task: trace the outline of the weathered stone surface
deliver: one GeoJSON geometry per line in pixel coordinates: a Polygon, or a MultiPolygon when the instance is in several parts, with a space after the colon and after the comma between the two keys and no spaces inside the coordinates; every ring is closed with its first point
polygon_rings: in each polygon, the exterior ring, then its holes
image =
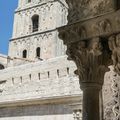
{"type": "MultiPolygon", "coordinates": [[[[112,56],[116,70],[117,73],[119,73],[119,64],[116,64],[115,63],[119,61],[119,49],[117,49],[119,44],[119,38],[120,26],[119,28],[120,21],[119,17],[120,11],[113,12],[117,9],[116,4],[113,0],[67,0],[68,7],[64,0],[40,0],[35,0],[28,4],[26,0],[19,0],[19,4],[16,10],[15,15],[14,27],[13,36],[10,42],[9,57],[0,54],[0,64],[5,65],[6,69],[0,71],[0,120],[70,120],[80,120],[82,115],[82,93],[80,89],[78,77],[74,74],[74,70],[78,74],[80,78],[80,82],[86,83],[87,82],[91,82],[95,84],[93,85],[89,84],[82,87],[86,95],[84,98],[85,105],[92,108],[93,112],[98,110],[93,109],[94,104],[98,101],[99,96],[98,91],[102,88],[103,80],[104,75],[102,73],[106,72],[101,68],[106,67],[103,61],[101,56],[104,52],[103,51],[107,50],[107,52],[105,53],[106,59],[112,54],[112,56]],[[66,27],[61,27],[59,30],[63,32],[62,37],[64,40],[64,44],[69,44],[67,52],[69,59],[74,58],[77,64],[78,70],[73,62],[68,62],[66,56],[60,57],[61,55],[65,55],[66,47],[63,43],[58,37],[57,27],[64,26],[67,22],[66,16],[68,15],[68,24],[75,23],[66,27]],[[32,24],[31,17],[37,13],[40,17],[39,21],[40,25],[38,31],[34,33],[32,31],[32,24]],[[36,50],[37,46],[41,48],[41,53],[40,58],[36,58],[36,50]],[[29,52],[26,59],[22,59],[22,53],[25,48],[29,52]],[[111,35],[115,34],[112,38],[116,37],[115,38],[115,45],[117,39],[117,46],[110,46],[114,44],[111,42],[111,35]],[[71,53],[70,46],[74,47],[72,55],[71,53]],[[78,60],[80,56],[82,58],[82,62],[78,60]],[[93,105],[90,103],[92,98],[93,102],[94,100],[93,105]],[[103,39],[105,45],[101,44],[103,39]],[[67,12],[69,6],[69,13],[69,16],[67,12]],[[108,50],[108,45],[111,48],[108,50]],[[70,3],[74,4],[72,7],[70,3]],[[81,42],[83,42],[82,46],[81,48],[81,42]],[[109,54],[107,57],[106,54],[107,53],[109,54]],[[83,64],[78,64],[81,62],[83,64]],[[76,23],[76,21],[80,21],[76,23]]],[[[102,104],[104,112],[104,119],[107,120],[116,119],[114,120],[119,120],[119,115],[120,111],[119,105],[120,97],[119,93],[120,89],[120,84],[118,75],[112,70],[105,75],[104,83],[102,104]]],[[[86,117],[83,118],[86,120],[86,117]]]]}
{"type": "Polygon", "coordinates": [[[19,100],[28,98],[35,98],[35,96],[41,98],[41,99],[45,97],[64,96],[70,96],[79,95],[81,94],[80,91],[78,78],[72,74],[67,72],[67,68],[69,68],[69,70],[73,69],[73,67],[76,68],[73,62],[68,62],[66,58],[67,57],[58,57],[60,58],[53,59],[43,62],[38,62],[24,65],[17,67],[10,68],[0,71],[0,79],[1,81],[6,80],[6,83],[2,93],[1,92],[2,98],[0,99],[1,103],[3,103],[9,101],[19,100]],[[52,74],[51,76],[51,70],[53,75],[53,71],[54,73],[54,77],[52,74]],[[48,74],[49,71],[49,76],[48,74]],[[57,71],[58,69],[58,73],[57,71]],[[7,96],[8,94],[8,98],[7,96]]]}
{"type": "Polygon", "coordinates": [[[53,104],[49,105],[41,105],[27,106],[13,107],[5,108],[1,108],[0,111],[0,120],[74,120],[72,115],[73,111],[72,110],[69,106],[70,105],[65,104],[61,104],[55,105],[57,104],[53,104]]]}
{"type": "Polygon", "coordinates": [[[114,71],[114,67],[112,66],[110,66],[110,72],[107,72],[105,76],[103,90],[103,103],[104,115],[104,119],[107,120],[111,120],[111,119],[115,120],[119,120],[120,116],[119,112],[120,114],[120,76],[117,75],[114,71]]]}
{"type": "MultiPolygon", "coordinates": [[[[77,69],[75,72],[79,77],[80,84],[83,91],[83,120],[98,120],[103,119],[99,112],[100,106],[99,107],[100,101],[99,95],[103,84],[105,72],[107,72],[109,64],[110,65],[114,65],[114,70],[118,76],[119,74],[120,76],[120,57],[119,53],[120,49],[119,40],[119,34],[120,30],[118,26],[118,17],[120,12],[117,7],[118,7],[118,1],[108,0],[100,0],[96,1],[92,0],[65,0],[68,4],[69,8],[68,13],[68,23],[66,26],[59,28],[59,36],[67,47],[67,52],[68,58],[69,60],[73,60],[76,64],[77,65],[77,69]],[[111,41],[110,37],[112,36],[112,35],[114,36],[111,41]]],[[[114,114],[116,114],[116,118],[114,119],[119,119],[119,108],[120,104],[118,103],[119,99],[118,97],[116,101],[114,97],[113,98],[118,105],[114,114]]],[[[117,92],[117,96],[119,96],[118,94],[117,92]]],[[[107,117],[108,118],[111,116],[107,117]]]]}
{"type": "Polygon", "coordinates": [[[58,32],[56,28],[65,25],[67,22],[67,6],[64,0],[58,0],[60,1],[52,0],[41,0],[43,1],[36,0],[29,2],[25,0],[19,0],[19,5],[15,12],[15,16],[14,25],[13,35],[9,45],[9,57],[5,56],[5,59],[3,55],[0,58],[0,62],[6,65],[6,69],[0,71],[0,120],[74,120],[73,111],[71,104],[80,103],[81,105],[82,93],[80,89],[78,78],[74,75],[74,71],[76,68],[75,63],[67,61],[65,54],[66,47],[64,46],[62,41],[58,37],[58,32]],[[39,26],[38,31],[33,32],[33,27],[32,18],[35,14],[39,16],[39,26]],[[40,50],[40,57],[36,56],[36,50],[39,46],[40,50]],[[23,58],[23,51],[26,50],[27,52],[26,58],[23,58]]]}
{"type": "Polygon", "coordinates": [[[69,10],[69,14],[68,16],[69,24],[72,23],[74,23],[78,21],[88,19],[98,15],[104,14],[108,12],[114,11],[115,7],[115,1],[111,0],[96,0],[98,1],[94,0],[66,0],[67,4],[68,2],[69,10]]]}
{"type": "Polygon", "coordinates": [[[73,120],[73,114],[72,112],[68,112],[68,114],[64,113],[57,113],[58,114],[56,117],[55,111],[57,112],[58,108],[62,111],[66,111],[70,108],[68,104],[66,110],[60,107],[62,107],[63,106],[59,105],[61,103],[66,105],[65,103],[70,104],[78,102],[81,102],[82,97],[82,93],[79,87],[79,83],[78,79],[74,74],[73,72],[76,68],[74,63],[72,62],[67,61],[66,56],[62,56],[64,57],[53,58],[55,59],[50,59],[46,61],[31,63],[19,66],[6,68],[5,70],[0,71],[0,77],[1,85],[0,83],[1,88],[0,97],[1,97],[0,102],[0,111],[1,115],[0,116],[0,120],[5,119],[9,120],[13,119],[17,120],[22,119],[28,120],[26,119],[34,119],[36,120],[41,119],[45,120],[50,118],[51,119],[59,120],[60,119],[64,119],[73,120]],[[38,115],[38,117],[34,117],[36,116],[36,112],[34,111],[31,117],[29,111],[33,111],[32,107],[33,108],[38,109],[36,106],[26,107],[23,106],[21,110],[21,107],[13,108],[9,107],[10,106],[32,105],[34,104],[56,104],[57,108],[53,105],[53,115],[51,115],[51,112],[47,111],[46,116],[42,117],[42,113],[43,113],[42,109],[46,109],[45,110],[49,109],[49,105],[45,105],[46,107],[41,108],[41,106],[39,105],[41,109],[38,115]],[[7,80],[4,83],[3,80],[7,80]],[[2,107],[7,107],[3,109],[2,108],[2,107]],[[12,111],[14,109],[16,112],[12,111]]]}
{"type": "Polygon", "coordinates": [[[27,58],[30,60],[37,60],[36,55],[36,51],[37,47],[40,47],[41,53],[40,57],[42,58],[40,59],[47,59],[62,55],[66,54],[65,53],[65,47],[61,43],[63,42],[59,40],[58,35],[56,28],[65,25],[67,22],[67,8],[63,3],[63,1],[45,0],[47,1],[35,1],[30,3],[26,3],[28,2],[24,0],[22,1],[20,1],[18,8],[15,13],[14,23],[14,27],[13,34],[12,38],[10,42],[9,52],[9,56],[19,58],[21,58],[23,50],[27,50],[27,58]],[[39,26],[38,31],[34,32],[32,31],[33,27],[32,22],[32,18],[34,15],[38,15],[39,17],[39,26]]]}

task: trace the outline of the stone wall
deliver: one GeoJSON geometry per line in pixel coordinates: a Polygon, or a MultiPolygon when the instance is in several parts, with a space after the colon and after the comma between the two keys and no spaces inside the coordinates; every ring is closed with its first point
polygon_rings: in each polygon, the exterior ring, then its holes
{"type": "Polygon", "coordinates": [[[74,75],[74,71],[76,68],[74,63],[69,61],[67,61],[66,56],[62,56],[60,57],[51,59],[44,61],[40,61],[33,63],[26,64],[14,67],[9,67],[1,71],[0,72],[0,120],[24,120],[22,119],[29,120],[74,120],[73,110],[71,106],[75,106],[72,104],[79,103],[81,104],[82,97],[82,93],[79,87],[79,82],[78,77],[74,75]]]}
{"type": "Polygon", "coordinates": [[[27,59],[29,60],[33,60],[33,61],[37,60],[36,51],[37,48],[40,47],[40,58],[43,59],[47,59],[52,58],[58,56],[65,55],[65,51],[66,47],[64,46],[62,41],[58,38],[58,33],[55,29],[54,31],[38,34],[28,36],[16,39],[14,39],[11,41],[10,42],[9,56],[13,57],[22,58],[22,54],[24,50],[27,50],[27,59]]]}
{"type": "Polygon", "coordinates": [[[4,70],[0,71],[1,91],[0,96],[1,94],[0,104],[3,105],[3,103],[14,103],[19,101],[28,100],[48,98],[71,96],[72,97],[78,95],[78,96],[81,95],[81,91],[79,87],[79,81],[77,77],[73,73],[76,68],[72,61],[71,62],[67,61],[65,56],[57,58],[56,58],[45,61],[33,63],[30,63],[28,64],[15,67],[10,67],[4,70]]]}
{"type": "MultiPolygon", "coordinates": [[[[24,6],[20,8],[17,9],[15,13],[14,22],[14,27],[13,34],[12,38],[16,38],[28,35],[31,35],[32,33],[32,16],[37,15],[39,15],[39,30],[35,33],[42,32],[43,32],[56,29],[58,27],[65,25],[67,22],[67,8],[64,6],[65,5],[57,1],[45,1],[45,3],[43,4],[38,3],[37,6],[33,4],[33,5],[31,4],[25,8],[24,7],[24,6]]],[[[33,3],[32,1],[31,3],[33,3]]]]}
{"type": "Polygon", "coordinates": [[[50,105],[41,105],[27,106],[13,107],[5,108],[1,108],[0,111],[0,120],[74,120],[73,115],[73,113],[72,109],[68,106],[70,105],[61,104],[55,105],[57,104],[52,104],[50,105]]]}
{"type": "Polygon", "coordinates": [[[2,54],[0,54],[0,64],[1,64],[6,67],[7,65],[7,56],[2,54]]]}

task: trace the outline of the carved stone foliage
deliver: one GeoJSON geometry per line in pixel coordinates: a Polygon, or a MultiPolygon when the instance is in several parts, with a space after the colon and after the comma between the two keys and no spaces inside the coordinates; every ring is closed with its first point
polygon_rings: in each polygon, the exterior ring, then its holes
{"type": "Polygon", "coordinates": [[[71,46],[67,49],[67,53],[70,59],[74,60],[76,64],[78,69],[74,72],[79,75],[80,81],[82,83],[89,82],[87,83],[103,84],[104,74],[105,72],[109,70],[107,67],[108,64],[110,64],[109,62],[110,56],[109,52],[101,42],[99,38],[94,38],[90,40],[89,39],[89,43],[86,39],[86,41],[79,41],[78,43],[70,45],[71,46]]]}
{"type": "Polygon", "coordinates": [[[76,29],[74,28],[68,32],[62,33],[62,36],[59,36],[64,40],[68,39],[67,40],[71,41],[71,43],[67,44],[67,52],[68,58],[69,60],[73,60],[76,64],[78,69],[74,72],[79,75],[80,79],[80,82],[83,83],[87,82],[90,83],[103,84],[104,74],[108,70],[107,66],[110,64],[110,60],[111,52],[109,50],[108,45],[106,41],[99,38],[100,37],[91,38],[93,39],[80,40],[82,37],[82,39],[86,37],[87,34],[85,28],[83,27],[78,28],[80,29],[76,29]],[[72,41],[76,41],[75,43],[72,41]]]}
{"type": "Polygon", "coordinates": [[[120,76],[117,75],[115,71],[114,73],[114,67],[112,66],[110,66],[110,71],[106,73],[104,81],[103,92],[103,98],[104,104],[103,102],[104,110],[104,120],[119,120],[120,116],[119,112],[120,114],[120,86],[119,82],[120,76]]]}
{"type": "MultiPolygon", "coordinates": [[[[120,22],[118,21],[120,21],[118,17],[120,15],[120,11],[117,11],[111,15],[107,14],[106,16],[102,16],[94,19],[95,20],[91,19],[86,21],[82,21],[68,26],[63,27],[59,29],[59,37],[63,40],[65,45],[67,45],[69,52],[69,48],[74,47],[75,48],[73,51],[77,50],[77,48],[79,47],[75,46],[78,45],[80,41],[84,41],[86,43],[84,43],[87,49],[87,51],[90,51],[89,47],[90,45],[88,44],[91,44],[90,39],[93,39],[99,37],[103,40],[100,40],[102,45],[105,47],[105,45],[103,44],[107,44],[107,49],[109,49],[109,54],[111,50],[112,52],[112,57],[113,63],[115,67],[115,72],[117,72],[120,76],[120,57],[119,53],[120,49],[120,41],[119,43],[120,35],[118,34],[120,31],[120,27],[118,27],[120,22]],[[114,34],[116,36],[113,36],[113,32],[114,34]],[[111,36],[113,37],[108,37],[111,36]],[[109,38],[109,43],[108,41],[109,38]],[[75,45],[73,44],[77,44],[75,45]],[[105,42],[106,40],[106,43],[105,42]]],[[[69,53],[68,52],[67,53],[70,57],[69,53]]],[[[77,52],[74,53],[77,54],[77,52]]],[[[85,53],[88,54],[88,53],[89,52],[85,53]]],[[[86,58],[87,60],[87,57],[86,58]]]]}
{"type": "Polygon", "coordinates": [[[68,19],[69,23],[72,23],[78,21],[78,20],[87,18],[102,14],[113,10],[115,6],[114,5],[114,1],[112,0],[66,0],[67,3],[69,7],[69,12],[68,19]]]}
{"type": "Polygon", "coordinates": [[[111,36],[109,39],[109,48],[111,49],[112,53],[112,58],[114,66],[114,69],[116,73],[118,73],[119,76],[120,74],[120,34],[115,35],[117,36],[111,36]]]}
{"type": "Polygon", "coordinates": [[[113,83],[112,87],[113,93],[114,103],[113,110],[114,116],[114,120],[119,120],[120,118],[120,113],[119,115],[120,111],[120,92],[118,84],[119,86],[117,77],[114,77],[113,79],[113,83]]]}

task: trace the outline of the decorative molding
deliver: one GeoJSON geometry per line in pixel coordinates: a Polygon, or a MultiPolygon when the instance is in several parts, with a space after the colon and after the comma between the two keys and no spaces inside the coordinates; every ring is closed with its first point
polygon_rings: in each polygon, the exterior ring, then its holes
{"type": "Polygon", "coordinates": [[[112,11],[114,11],[115,7],[115,2],[112,0],[96,0],[98,1],[94,0],[66,0],[67,3],[69,7],[69,11],[67,12],[69,12],[68,19],[69,23],[74,23],[82,19],[90,18],[91,17],[102,14],[112,11]]]}
{"type": "Polygon", "coordinates": [[[86,20],[82,21],[69,25],[63,26],[65,27],[58,28],[59,32],[59,36],[63,41],[64,39],[64,44],[68,44],[73,42],[77,42],[77,41],[90,39],[96,37],[107,37],[111,35],[116,34],[120,32],[120,27],[117,26],[120,26],[120,18],[117,17],[120,16],[120,10],[117,11],[109,14],[106,14],[98,17],[96,17],[86,20]],[[78,39],[66,39],[63,37],[68,37],[71,32],[73,33],[74,30],[75,34],[81,35],[82,33],[82,36],[78,39]]]}
{"type": "Polygon", "coordinates": [[[114,69],[116,73],[118,73],[119,76],[120,74],[120,34],[116,34],[118,35],[114,35],[109,38],[109,48],[111,49],[112,53],[112,58],[114,66],[114,69]]]}
{"type": "Polygon", "coordinates": [[[120,76],[117,74],[116,73],[114,70],[114,66],[109,66],[110,70],[111,71],[107,73],[105,77],[105,85],[103,87],[103,96],[104,104],[103,102],[104,110],[104,120],[112,119],[113,120],[119,120],[120,114],[119,115],[120,111],[120,83],[119,85],[120,76]]]}
{"type": "Polygon", "coordinates": [[[67,45],[67,52],[68,58],[69,60],[73,60],[76,63],[78,70],[75,71],[76,74],[79,75],[80,81],[81,84],[86,83],[92,83],[102,85],[103,83],[104,77],[104,73],[108,71],[108,65],[110,65],[112,64],[111,55],[112,54],[109,48],[108,44],[108,40],[107,40],[103,37],[102,39],[101,35],[108,34],[112,33],[112,29],[111,22],[107,19],[103,19],[101,20],[97,18],[95,25],[97,25],[97,28],[96,26],[92,27],[94,23],[93,20],[84,21],[86,22],[84,23],[78,23],[63,27],[59,29],[60,33],[59,32],[59,37],[65,42],[63,43],[67,45]],[[91,30],[91,28],[94,28],[94,30],[91,30]],[[96,32],[96,33],[93,32],[97,31],[96,32]],[[90,33],[91,31],[91,35],[90,33]]]}
{"type": "MultiPolygon", "coordinates": [[[[118,79],[117,75],[115,75],[112,80],[113,83],[111,87],[113,92],[114,106],[113,106],[114,120],[119,120],[120,118],[120,92],[119,88],[118,79]]],[[[120,80],[120,77],[119,78],[120,80]]]]}
{"type": "MultiPolygon", "coordinates": [[[[78,75],[79,75],[81,85],[83,83],[93,83],[102,85],[103,83],[104,77],[104,73],[109,70],[107,67],[110,63],[111,64],[110,58],[111,54],[110,54],[108,49],[106,49],[107,47],[102,45],[100,38],[94,38],[88,41],[81,41],[74,43],[68,45],[67,50],[68,59],[71,60],[73,60],[76,64],[78,69],[74,72],[78,75]]],[[[80,37],[74,35],[71,33],[70,35],[73,35],[73,36],[73,40],[75,37],[76,39],[80,37]]]]}

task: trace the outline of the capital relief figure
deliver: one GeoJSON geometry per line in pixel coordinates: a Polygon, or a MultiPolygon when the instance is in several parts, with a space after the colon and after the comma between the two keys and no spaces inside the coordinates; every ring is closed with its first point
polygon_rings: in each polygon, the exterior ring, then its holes
{"type": "Polygon", "coordinates": [[[112,29],[110,21],[106,19],[107,20],[103,20],[98,23],[98,25],[100,28],[100,33],[107,32],[111,32],[112,29]]]}
{"type": "Polygon", "coordinates": [[[118,73],[119,76],[120,74],[120,34],[119,34],[115,37],[116,36],[111,36],[109,39],[109,48],[111,49],[112,53],[112,58],[114,66],[114,71],[118,73]]]}

